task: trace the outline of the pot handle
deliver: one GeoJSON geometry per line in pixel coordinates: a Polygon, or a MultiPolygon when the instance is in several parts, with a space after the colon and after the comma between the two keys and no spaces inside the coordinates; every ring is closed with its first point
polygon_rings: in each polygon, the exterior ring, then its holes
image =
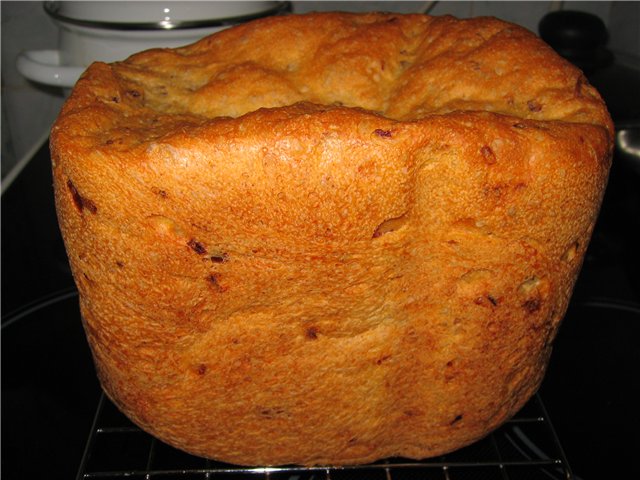
{"type": "Polygon", "coordinates": [[[43,84],[52,86],[67,87],[73,87],[78,79],[85,69],[84,67],[66,66],[60,65],[60,52],[57,50],[31,50],[19,54],[17,58],[16,66],[19,72],[29,80],[43,84]]]}

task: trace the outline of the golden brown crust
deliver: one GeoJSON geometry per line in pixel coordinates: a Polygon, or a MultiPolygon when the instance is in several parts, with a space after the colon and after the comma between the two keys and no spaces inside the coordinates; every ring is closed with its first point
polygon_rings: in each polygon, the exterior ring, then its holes
{"type": "Polygon", "coordinates": [[[92,65],[77,84],[51,134],[57,213],[78,287],[85,327],[105,391],[134,422],[163,440],[193,453],[240,464],[349,464],[390,456],[420,458],[448,452],[482,437],[513,414],[538,387],[598,213],[611,159],[612,125],[604,104],[582,75],[524,29],[493,19],[460,20],[416,15],[366,14],[317,14],[264,19],[231,29],[181,49],[145,51],[121,63],[92,65]]]}

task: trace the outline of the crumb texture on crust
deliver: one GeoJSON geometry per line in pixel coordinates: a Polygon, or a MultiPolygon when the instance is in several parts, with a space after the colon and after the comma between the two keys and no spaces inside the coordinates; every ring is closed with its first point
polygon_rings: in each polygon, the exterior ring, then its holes
{"type": "Polygon", "coordinates": [[[229,29],[182,48],[150,50],[115,64],[94,63],[81,78],[52,130],[51,146],[58,217],[80,296],[84,325],[104,390],[133,421],[162,440],[194,454],[240,464],[354,464],[391,456],[423,458],[454,450],[484,436],[516,412],[540,384],[597,216],[611,160],[612,124],[602,100],[581,74],[523,28],[490,18],[466,20],[418,15],[333,13],[267,18],[229,29]]]}

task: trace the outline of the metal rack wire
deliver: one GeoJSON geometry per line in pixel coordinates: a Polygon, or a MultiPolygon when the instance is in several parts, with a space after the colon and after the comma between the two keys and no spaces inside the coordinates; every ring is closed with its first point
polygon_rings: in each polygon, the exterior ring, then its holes
{"type": "Polygon", "coordinates": [[[558,438],[539,394],[535,395],[517,415],[503,426],[485,438],[467,447],[446,455],[422,461],[394,458],[366,465],[343,467],[242,467],[212,461],[186,454],[163,443],[142,431],[121,414],[103,394],[100,400],[76,480],[111,480],[127,478],[133,480],[238,480],[242,479],[261,480],[555,480],[570,480],[574,478],[558,438]]]}

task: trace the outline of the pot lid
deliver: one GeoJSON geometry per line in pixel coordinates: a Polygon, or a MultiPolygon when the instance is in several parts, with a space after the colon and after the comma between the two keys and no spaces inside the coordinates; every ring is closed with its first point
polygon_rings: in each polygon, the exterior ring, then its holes
{"type": "Polygon", "coordinates": [[[290,2],[262,1],[217,1],[213,2],[187,1],[45,1],[44,5],[45,11],[53,18],[59,21],[88,27],[127,30],[171,29],[194,28],[228,25],[278,13],[287,9],[290,2]]]}

